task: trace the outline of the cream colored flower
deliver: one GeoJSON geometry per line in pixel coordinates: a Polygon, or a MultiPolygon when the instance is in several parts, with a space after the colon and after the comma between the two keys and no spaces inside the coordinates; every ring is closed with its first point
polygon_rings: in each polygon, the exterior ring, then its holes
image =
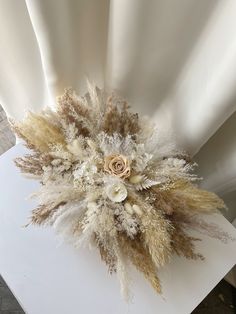
{"type": "Polygon", "coordinates": [[[127,195],[127,190],[124,184],[120,182],[118,182],[111,185],[108,185],[106,189],[106,193],[109,199],[114,202],[121,202],[126,199],[127,195]]]}
{"type": "Polygon", "coordinates": [[[104,170],[109,173],[117,176],[120,178],[124,179],[129,177],[130,175],[131,170],[130,169],[130,162],[125,156],[121,155],[108,155],[110,156],[106,156],[104,162],[104,170]]]}

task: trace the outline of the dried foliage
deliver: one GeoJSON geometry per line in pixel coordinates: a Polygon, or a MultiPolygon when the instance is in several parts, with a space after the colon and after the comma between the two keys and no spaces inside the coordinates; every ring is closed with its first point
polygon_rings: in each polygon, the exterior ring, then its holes
{"type": "Polygon", "coordinates": [[[177,255],[182,256],[189,259],[202,259],[203,261],[204,257],[201,254],[195,253],[194,241],[198,241],[200,239],[189,236],[180,226],[174,224],[174,231],[172,237],[172,245],[173,249],[177,255]]]}
{"type": "Polygon", "coordinates": [[[159,293],[161,293],[161,285],[159,279],[157,275],[157,269],[148,250],[144,248],[142,241],[137,237],[136,241],[131,239],[125,235],[120,235],[119,238],[119,243],[124,254],[127,255],[130,260],[135,267],[144,274],[145,278],[149,281],[155,290],[159,293]]]}
{"type": "Polygon", "coordinates": [[[193,172],[195,165],[185,153],[178,151],[171,139],[159,137],[158,129],[148,121],[129,111],[127,103],[114,95],[110,96],[88,83],[88,93],[80,98],[71,89],[67,89],[64,94],[58,98],[58,106],[55,112],[48,108],[39,114],[31,113],[21,122],[12,122],[12,126],[18,136],[22,138],[32,153],[16,159],[16,164],[22,172],[38,179],[42,184],[41,189],[33,195],[38,199],[39,206],[31,213],[30,224],[52,226],[58,234],[63,236],[76,247],[87,245],[98,248],[102,259],[107,265],[110,273],[116,272],[120,282],[122,294],[128,298],[129,273],[128,268],[131,263],[141,271],[157,292],[161,293],[161,286],[157,274],[158,268],[167,264],[174,253],[190,259],[203,259],[202,255],[195,252],[195,239],[188,234],[188,230],[197,230],[225,242],[231,237],[216,226],[205,222],[199,215],[213,213],[224,206],[223,201],[213,193],[198,188],[196,184],[197,178],[193,172]]]}

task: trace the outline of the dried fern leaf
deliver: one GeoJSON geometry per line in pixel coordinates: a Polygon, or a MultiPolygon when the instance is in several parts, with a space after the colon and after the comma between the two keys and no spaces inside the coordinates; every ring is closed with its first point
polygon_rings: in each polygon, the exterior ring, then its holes
{"type": "Polygon", "coordinates": [[[135,186],[136,190],[139,191],[145,190],[151,188],[153,186],[160,184],[160,182],[156,181],[150,179],[145,176],[143,176],[142,180],[138,183],[135,186]]]}

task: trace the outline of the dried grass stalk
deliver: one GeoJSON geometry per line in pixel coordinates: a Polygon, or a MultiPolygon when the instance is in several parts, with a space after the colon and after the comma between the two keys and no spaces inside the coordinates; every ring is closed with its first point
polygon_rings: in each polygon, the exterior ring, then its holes
{"type": "Polygon", "coordinates": [[[147,249],[144,248],[141,240],[137,238],[137,239],[133,240],[128,237],[124,234],[119,234],[118,239],[120,246],[121,249],[124,255],[128,256],[133,265],[137,268],[137,270],[141,271],[147,280],[151,283],[152,287],[156,290],[157,293],[161,293],[161,286],[160,281],[157,275],[157,269],[147,249]]]}
{"type": "Polygon", "coordinates": [[[58,104],[58,111],[59,117],[65,121],[68,125],[73,123],[74,124],[78,131],[78,135],[88,136],[90,135],[90,131],[91,117],[89,112],[89,108],[82,103],[82,99],[79,99],[77,95],[70,89],[66,89],[64,94],[60,97],[59,96],[57,100],[58,104]]]}
{"type": "Polygon", "coordinates": [[[117,105],[112,102],[116,100],[114,100],[113,97],[109,97],[107,101],[107,105],[106,110],[104,115],[104,119],[102,129],[104,132],[110,135],[117,133],[121,134],[123,136],[132,135],[137,134],[140,130],[140,128],[138,118],[138,114],[134,114],[128,111],[128,106],[126,102],[123,102],[123,106],[121,108],[117,106],[117,105]]]}
{"type": "Polygon", "coordinates": [[[142,233],[142,239],[154,262],[157,267],[165,265],[169,261],[172,252],[171,241],[172,226],[169,220],[165,218],[161,211],[156,210],[141,198],[137,195],[130,193],[130,197],[131,203],[137,204],[141,209],[144,214],[139,217],[140,221],[140,229],[142,233]]]}
{"type": "Polygon", "coordinates": [[[40,225],[42,225],[48,221],[48,220],[55,212],[60,206],[65,204],[65,202],[62,202],[56,205],[53,203],[39,205],[37,208],[32,211],[31,219],[30,223],[40,225]]]}
{"type": "Polygon", "coordinates": [[[174,212],[178,212],[207,213],[211,213],[215,212],[219,209],[225,208],[224,201],[218,197],[215,193],[204,190],[199,188],[195,185],[190,182],[182,180],[175,181],[170,188],[166,190],[158,190],[155,186],[153,189],[156,194],[156,199],[154,202],[155,207],[161,209],[169,215],[174,212]]]}
{"type": "Polygon", "coordinates": [[[36,154],[27,155],[23,157],[16,158],[15,161],[16,166],[21,169],[22,172],[25,173],[31,174],[37,176],[41,176],[43,173],[43,167],[49,165],[53,159],[49,154],[44,154],[34,153],[36,154]]]}
{"type": "Polygon", "coordinates": [[[216,224],[212,222],[208,222],[204,220],[204,216],[200,216],[195,213],[193,214],[187,212],[183,213],[184,212],[178,212],[180,213],[175,213],[169,217],[173,223],[178,225],[187,230],[194,230],[200,233],[219,240],[224,243],[228,243],[229,241],[233,241],[236,240],[232,237],[231,237],[229,233],[223,230],[216,224]]]}
{"type": "Polygon", "coordinates": [[[117,261],[114,255],[109,254],[109,251],[105,248],[102,245],[98,240],[97,246],[98,245],[99,250],[102,261],[104,261],[108,267],[108,270],[110,274],[116,272],[116,265],[117,261]]]}
{"type": "Polygon", "coordinates": [[[194,241],[199,241],[200,239],[189,236],[182,228],[177,225],[174,225],[174,231],[172,235],[172,247],[175,253],[180,256],[184,256],[185,258],[190,259],[196,260],[199,259],[204,260],[204,258],[201,254],[197,253],[195,253],[195,250],[194,241]]]}
{"type": "Polygon", "coordinates": [[[17,133],[17,135],[27,142],[29,147],[33,149],[42,153],[50,151],[50,146],[57,144],[65,145],[65,141],[62,130],[57,126],[49,122],[46,118],[41,115],[38,115],[30,112],[22,123],[16,123],[14,128],[17,133]]]}

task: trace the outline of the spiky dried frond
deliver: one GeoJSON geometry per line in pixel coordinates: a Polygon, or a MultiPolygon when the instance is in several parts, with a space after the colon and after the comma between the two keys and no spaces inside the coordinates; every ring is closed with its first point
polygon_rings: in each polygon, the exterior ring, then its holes
{"type": "Polygon", "coordinates": [[[225,208],[225,205],[222,199],[219,198],[215,193],[205,190],[201,189],[195,185],[187,181],[180,180],[175,182],[173,188],[171,189],[171,193],[175,200],[180,200],[177,202],[179,211],[187,211],[208,213],[215,212],[219,209],[225,208]]]}
{"type": "Polygon", "coordinates": [[[53,159],[53,157],[46,153],[45,154],[35,153],[34,154],[30,154],[23,156],[25,157],[20,157],[15,159],[15,163],[18,168],[20,168],[23,173],[27,173],[37,177],[43,175],[43,167],[48,167],[53,159]]]}
{"type": "Polygon", "coordinates": [[[81,99],[79,99],[75,93],[70,89],[66,89],[64,94],[60,97],[58,97],[58,114],[61,118],[64,122],[65,121],[67,126],[72,125],[74,125],[76,130],[77,130],[77,135],[89,136],[90,132],[92,128],[91,118],[89,108],[86,103],[81,99]]]}
{"type": "Polygon", "coordinates": [[[108,270],[110,274],[116,272],[116,265],[117,261],[115,256],[110,254],[108,250],[102,246],[102,242],[101,244],[99,240],[97,243],[100,253],[101,259],[105,262],[108,267],[108,270]]]}
{"type": "Polygon", "coordinates": [[[27,116],[22,123],[15,123],[15,130],[18,136],[25,140],[29,143],[29,147],[42,153],[50,151],[50,147],[56,143],[59,144],[65,145],[65,140],[61,129],[57,126],[49,122],[44,116],[35,114],[30,111],[27,116]]]}
{"type": "Polygon", "coordinates": [[[31,220],[32,224],[42,225],[44,222],[49,220],[49,219],[55,212],[60,206],[65,204],[65,202],[62,202],[56,205],[52,203],[39,205],[37,208],[32,211],[32,213],[31,220]]]}
{"type": "Polygon", "coordinates": [[[136,239],[135,241],[129,238],[123,234],[120,234],[118,240],[119,238],[119,243],[122,251],[123,251],[125,255],[127,255],[132,263],[137,269],[143,273],[146,278],[151,284],[155,290],[159,293],[161,293],[161,286],[160,281],[157,275],[157,269],[147,249],[145,249],[141,240],[140,239],[136,239]]]}
{"type": "Polygon", "coordinates": [[[115,133],[121,134],[123,136],[131,135],[135,135],[140,131],[140,127],[138,118],[138,114],[134,114],[128,111],[128,105],[126,101],[122,102],[122,106],[121,107],[119,101],[118,102],[119,105],[117,105],[117,101],[114,97],[110,96],[107,100],[107,106],[105,111],[103,124],[102,126],[102,130],[109,135],[113,135],[115,133]]]}
{"type": "Polygon", "coordinates": [[[224,243],[228,243],[228,241],[232,241],[236,240],[232,237],[231,237],[229,233],[221,229],[216,223],[212,222],[208,222],[203,219],[204,215],[199,215],[195,213],[183,212],[175,212],[174,214],[170,216],[171,221],[175,224],[182,227],[183,229],[188,230],[194,230],[198,232],[219,240],[224,243]]]}
{"type": "Polygon", "coordinates": [[[177,225],[174,225],[174,230],[172,236],[172,247],[175,253],[180,256],[183,256],[188,259],[192,259],[194,260],[199,259],[203,260],[205,258],[199,253],[195,253],[195,247],[194,243],[195,241],[199,241],[200,239],[189,236],[182,228],[177,225]]]}
{"type": "Polygon", "coordinates": [[[173,181],[173,184],[170,185],[168,189],[160,189],[155,186],[151,188],[152,190],[151,194],[156,196],[153,202],[155,208],[163,210],[166,214],[170,215],[174,212],[179,212],[202,213],[212,213],[217,212],[217,210],[225,208],[225,205],[222,199],[219,198],[215,193],[204,190],[199,188],[195,185],[188,181],[181,180],[173,181]]]}

